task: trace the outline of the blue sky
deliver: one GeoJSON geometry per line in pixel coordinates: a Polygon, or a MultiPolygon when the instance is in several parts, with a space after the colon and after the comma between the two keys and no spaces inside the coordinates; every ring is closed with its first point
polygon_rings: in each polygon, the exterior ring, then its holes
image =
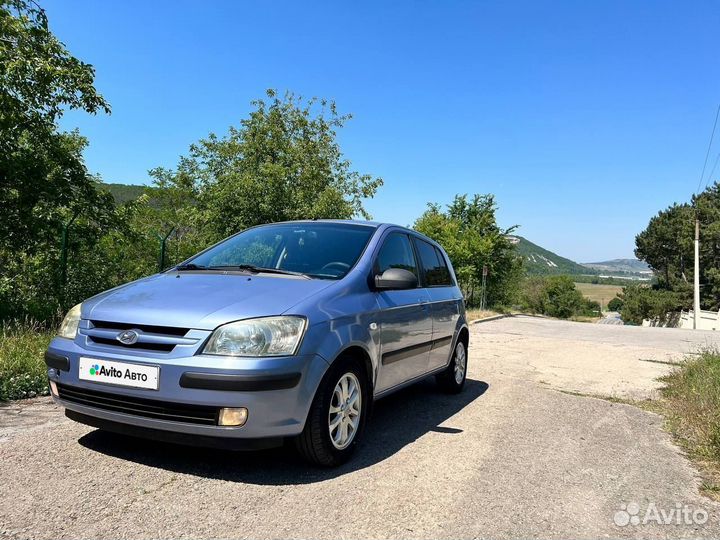
{"type": "Polygon", "coordinates": [[[263,96],[266,87],[335,99],[341,112],[353,112],[354,118],[340,134],[341,146],[357,171],[383,177],[385,185],[366,206],[376,219],[408,225],[420,215],[429,201],[448,203],[456,193],[495,193],[501,226],[520,225],[519,234],[560,254],[582,262],[632,256],[635,238],[653,214],[675,201],[687,200],[696,189],[720,92],[719,49],[720,3],[699,1],[507,2],[171,2],[46,0],[51,27],[75,55],[97,67],[97,86],[113,106],[110,117],[68,113],[61,123],[64,128],[78,127],[91,143],[86,153],[87,165],[107,182],[148,183],[148,169],[158,166],[173,167],[191,143],[213,131],[220,134],[248,114],[251,99],[263,96]]]}

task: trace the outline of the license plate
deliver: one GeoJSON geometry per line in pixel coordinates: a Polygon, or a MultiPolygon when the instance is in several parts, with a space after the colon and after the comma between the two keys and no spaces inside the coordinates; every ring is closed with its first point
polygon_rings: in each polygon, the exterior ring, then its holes
{"type": "Polygon", "coordinates": [[[159,366],[154,366],[103,360],[84,357],[79,358],[79,379],[92,382],[122,386],[157,390],[159,386],[159,366]]]}

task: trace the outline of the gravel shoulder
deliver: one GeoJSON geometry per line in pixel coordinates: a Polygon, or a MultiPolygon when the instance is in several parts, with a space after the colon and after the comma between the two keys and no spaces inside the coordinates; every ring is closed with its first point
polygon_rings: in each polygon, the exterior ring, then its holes
{"type": "Polygon", "coordinates": [[[642,398],[657,392],[657,376],[666,372],[682,355],[716,337],[682,331],[562,322],[526,317],[513,317],[473,325],[468,385],[460,397],[438,394],[432,381],[423,382],[378,403],[362,448],[351,463],[333,471],[309,468],[284,448],[264,453],[230,453],[184,448],[105,434],[66,420],[60,409],[44,398],[0,406],[0,536],[11,538],[444,538],[509,537],[574,538],[720,537],[719,506],[698,494],[699,476],[663,430],[661,417],[632,406],[568,394],[563,391],[642,398]],[[707,524],[617,526],[612,518],[630,502],[637,502],[643,512],[651,503],[667,511],[679,504],[708,512],[707,524]]]}

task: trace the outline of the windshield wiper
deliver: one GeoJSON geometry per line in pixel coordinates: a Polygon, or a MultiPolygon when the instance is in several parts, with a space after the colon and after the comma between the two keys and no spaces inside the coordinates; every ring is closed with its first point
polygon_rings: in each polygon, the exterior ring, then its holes
{"type": "Polygon", "coordinates": [[[197,270],[206,270],[209,268],[207,267],[202,265],[198,265],[194,263],[188,263],[186,264],[180,265],[175,268],[176,271],[197,270]]]}
{"type": "Polygon", "coordinates": [[[239,265],[227,265],[203,267],[204,269],[215,270],[215,269],[222,270],[227,270],[231,269],[235,270],[243,270],[254,273],[269,273],[302,277],[306,279],[312,279],[308,275],[304,273],[274,268],[261,267],[250,264],[241,264],[239,265]]]}

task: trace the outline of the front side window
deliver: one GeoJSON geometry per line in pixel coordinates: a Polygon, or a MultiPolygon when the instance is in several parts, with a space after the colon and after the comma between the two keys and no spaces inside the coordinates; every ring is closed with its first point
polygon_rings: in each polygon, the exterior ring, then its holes
{"type": "Polygon", "coordinates": [[[250,229],[232,237],[192,259],[189,263],[205,268],[230,268],[240,266],[248,266],[302,273],[312,277],[328,279],[338,279],[344,276],[357,262],[375,229],[365,225],[307,222],[309,223],[285,223],[261,226],[250,229]]]}
{"type": "Polygon", "coordinates": [[[418,276],[419,276],[413,250],[409,239],[407,235],[402,233],[391,233],[384,241],[377,258],[377,269],[381,275],[386,270],[390,268],[398,268],[407,270],[418,276]]]}
{"type": "Polygon", "coordinates": [[[415,239],[423,273],[425,286],[429,287],[442,286],[451,286],[452,282],[449,270],[441,253],[432,245],[419,239],[415,239]]]}

